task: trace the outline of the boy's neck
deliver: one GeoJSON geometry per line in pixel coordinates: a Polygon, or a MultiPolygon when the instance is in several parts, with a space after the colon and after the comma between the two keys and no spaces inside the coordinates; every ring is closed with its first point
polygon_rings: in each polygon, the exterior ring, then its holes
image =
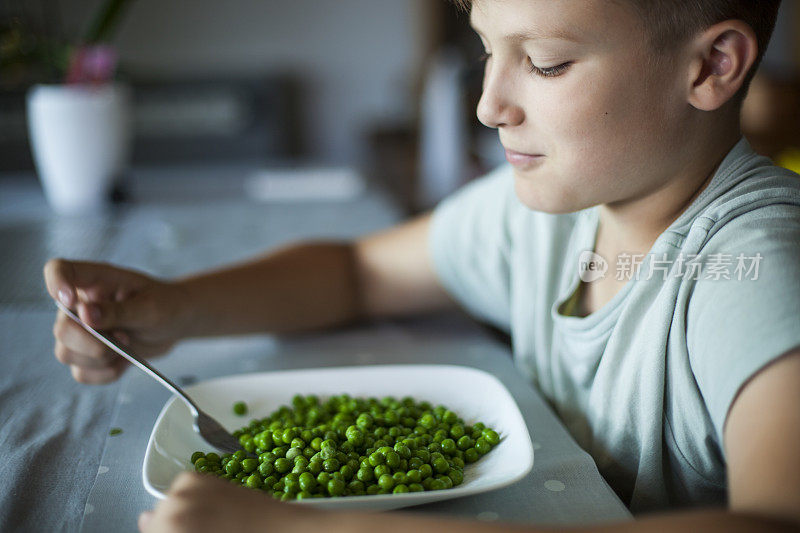
{"type": "Polygon", "coordinates": [[[599,205],[600,228],[597,237],[596,248],[612,253],[626,252],[646,254],[660,235],[684,212],[705,188],[713,177],[723,159],[741,137],[739,128],[730,128],[728,135],[710,135],[705,138],[706,148],[700,153],[688,149],[683,153],[691,153],[689,160],[683,162],[682,170],[660,188],[634,199],[599,205]],[[707,139],[717,139],[710,144],[707,139]]]}

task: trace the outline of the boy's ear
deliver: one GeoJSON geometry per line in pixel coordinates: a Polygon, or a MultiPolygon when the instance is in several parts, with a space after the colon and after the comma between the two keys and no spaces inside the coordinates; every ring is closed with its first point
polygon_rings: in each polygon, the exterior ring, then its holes
{"type": "Polygon", "coordinates": [[[758,43],[755,33],[749,25],[739,20],[727,20],[710,27],[693,39],[690,46],[690,58],[688,103],[699,110],[711,111],[719,108],[733,97],[741,87],[758,55],[758,43]]]}

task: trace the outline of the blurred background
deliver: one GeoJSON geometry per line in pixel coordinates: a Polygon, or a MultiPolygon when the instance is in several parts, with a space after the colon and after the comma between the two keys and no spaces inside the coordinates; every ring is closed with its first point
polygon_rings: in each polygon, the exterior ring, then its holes
{"type": "MultiPolygon", "coordinates": [[[[476,122],[474,111],[479,96],[482,70],[477,60],[482,47],[467,25],[467,17],[443,0],[294,0],[289,3],[265,0],[136,0],[122,4],[102,38],[115,54],[117,81],[130,88],[131,166],[116,181],[114,192],[117,201],[126,201],[126,182],[136,177],[135,169],[181,165],[224,165],[233,162],[259,168],[349,169],[370,186],[380,187],[408,214],[425,209],[466,181],[505,160],[495,133],[476,122]]],[[[68,44],[75,44],[94,26],[109,2],[102,0],[0,0],[0,178],[25,175],[35,179],[26,113],[26,94],[38,83],[61,83],[70,61],[68,44]]],[[[743,125],[755,148],[786,165],[798,165],[800,141],[800,7],[796,0],[784,0],[774,37],[745,106],[743,125]]]]}

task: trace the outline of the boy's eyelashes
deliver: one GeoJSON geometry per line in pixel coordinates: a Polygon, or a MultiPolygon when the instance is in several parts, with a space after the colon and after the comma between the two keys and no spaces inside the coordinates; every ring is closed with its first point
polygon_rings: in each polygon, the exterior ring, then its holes
{"type": "MultiPolygon", "coordinates": [[[[529,64],[529,73],[542,77],[555,77],[564,73],[571,66],[572,62],[570,61],[551,67],[539,67],[534,64],[529,56],[527,60],[529,64]]],[[[480,63],[484,63],[491,58],[491,53],[485,52],[479,58],[480,63]]]]}
{"type": "Polygon", "coordinates": [[[529,69],[530,73],[535,74],[542,77],[554,77],[559,76],[565,72],[571,65],[571,62],[566,62],[556,66],[543,68],[535,66],[531,60],[529,59],[530,64],[529,69]]]}

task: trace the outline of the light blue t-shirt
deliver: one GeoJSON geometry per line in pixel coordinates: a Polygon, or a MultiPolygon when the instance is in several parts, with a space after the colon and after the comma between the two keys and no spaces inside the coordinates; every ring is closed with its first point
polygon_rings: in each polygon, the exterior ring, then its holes
{"type": "Polygon", "coordinates": [[[598,207],[556,216],[528,209],[515,197],[512,169],[508,164],[462,188],[435,208],[429,240],[434,267],[443,285],[472,315],[511,333],[516,364],[545,396],[578,443],[593,456],[603,476],[634,512],[689,506],[726,503],[726,475],[722,433],[728,410],[741,386],[760,369],[800,343],[800,177],[755,154],[743,137],[724,159],[707,187],[655,242],[636,269],[605,272],[629,280],[605,307],[585,317],[565,316],[558,309],[578,289],[581,252],[593,250],[598,222],[598,207]]]}

